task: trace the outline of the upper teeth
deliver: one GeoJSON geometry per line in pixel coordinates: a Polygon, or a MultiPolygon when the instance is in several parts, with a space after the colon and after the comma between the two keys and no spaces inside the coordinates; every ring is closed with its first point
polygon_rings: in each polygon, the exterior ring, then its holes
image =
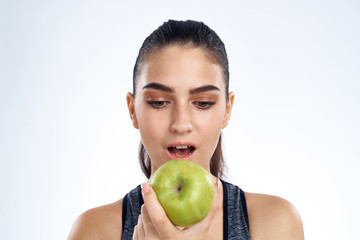
{"type": "Polygon", "coordinates": [[[186,146],[188,145],[184,146],[175,146],[177,150],[178,149],[186,149],[191,146],[186,146]]]}

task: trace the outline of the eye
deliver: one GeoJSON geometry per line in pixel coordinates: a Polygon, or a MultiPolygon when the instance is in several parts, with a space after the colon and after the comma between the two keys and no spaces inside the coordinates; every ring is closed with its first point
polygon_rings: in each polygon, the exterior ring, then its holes
{"type": "Polygon", "coordinates": [[[165,107],[167,103],[167,101],[147,101],[148,104],[157,109],[159,109],[165,107]]]}
{"type": "Polygon", "coordinates": [[[210,108],[210,107],[216,103],[213,102],[201,101],[197,101],[193,103],[198,107],[198,108],[202,110],[210,108]]]}

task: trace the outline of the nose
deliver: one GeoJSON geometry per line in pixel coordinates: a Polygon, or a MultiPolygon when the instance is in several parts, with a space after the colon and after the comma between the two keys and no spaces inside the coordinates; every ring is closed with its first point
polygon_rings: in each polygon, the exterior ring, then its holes
{"type": "Polygon", "coordinates": [[[170,127],[171,132],[172,132],[183,135],[183,134],[190,133],[193,129],[192,119],[191,117],[190,110],[184,106],[181,105],[174,108],[172,115],[172,121],[170,127]]]}

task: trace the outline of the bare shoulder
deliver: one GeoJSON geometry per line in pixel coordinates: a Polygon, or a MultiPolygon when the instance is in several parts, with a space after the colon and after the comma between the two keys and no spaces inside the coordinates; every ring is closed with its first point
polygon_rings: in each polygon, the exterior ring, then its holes
{"type": "Polygon", "coordinates": [[[89,240],[108,239],[120,239],[122,232],[122,199],[110,204],[94,208],[86,211],[79,216],[75,221],[73,225],[69,235],[68,240],[80,240],[85,239],[89,240]]]}
{"type": "Polygon", "coordinates": [[[263,194],[245,193],[248,211],[250,230],[250,234],[253,239],[259,239],[257,240],[265,239],[269,240],[273,239],[282,240],[280,239],[304,240],[303,226],[299,213],[291,203],[284,199],[279,197],[263,194]]]}

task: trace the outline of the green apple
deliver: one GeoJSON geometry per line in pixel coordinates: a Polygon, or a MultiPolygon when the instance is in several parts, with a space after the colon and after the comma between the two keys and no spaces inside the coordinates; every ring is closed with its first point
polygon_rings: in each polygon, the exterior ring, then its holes
{"type": "Polygon", "coordinates": [[[157,169],[151,177],[149,183],[157,195],[158,200],[172,223],[177,226],[190,226],[202,220],[207,215],[211,208],[214,196],[214,185],[210,174],[203,168],[195,163],[188,160],[180,159],[176,159],[167,162],[157,169]]]}

